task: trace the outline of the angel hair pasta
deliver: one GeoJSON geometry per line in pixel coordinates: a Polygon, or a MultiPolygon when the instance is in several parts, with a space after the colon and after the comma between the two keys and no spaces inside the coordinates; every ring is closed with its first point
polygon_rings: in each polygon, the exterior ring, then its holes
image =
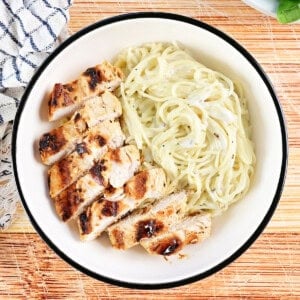
{"type": "Polygon", "coordinates": [[[118,55],[115,64],[122,69],[126,77],[125,82],[121,84],[119,91],[123,109],[124,121],[130,137],[130,141],[135,143],[143,154],[145,166],[155,164],[162,167],[165,171],[167,176],[167,189],[169,193],[179,189],[184,189],[188,191],[188,212],[196,212],[202,210],[207,210],[216,215],[227,209],[230,204],[242,198],[249,188],[251,177],[254,171],[255,157],[253,145],[249,137],[249,116],[245,98],[241,90],[227,77],[204,66],[175,44],[157,43],[152,43],[126,49],[118,55]]]}

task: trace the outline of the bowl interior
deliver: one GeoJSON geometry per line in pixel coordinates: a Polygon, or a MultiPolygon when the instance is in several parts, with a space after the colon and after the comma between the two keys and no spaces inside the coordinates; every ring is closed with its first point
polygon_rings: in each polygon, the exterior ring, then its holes
{"type": "Polygon", "coordinates": [[[15,156],[16,170],[25,203],[36,224],[48,239],[69,259],[95,276],[99,275],[100,279],[120,281],[124,283],[156,285],[176,282],[209,272],[216,266],[220,265],[246,243],[259,226],[269,210],[276,192],[283,161],[282,133],[274,101],[267,87],[255,68],[242,53],[229,43],[204,27],[203,28],[178,20],[158,18],[136,18],[110,23],[86,32],[63,49],[52,59],[48,60],[48,64],[40,73],[32,87],[24,104],[15,136],[16,140],[15,156]],[[84,243],[80,242],[75,228],[62,223],[56,215],[48,194],[46,179],[47,168],[40,163],[36,142],[42,134],[54,126],[46,120],[47,96],[55,82],[67,82],[73,79],[85,69],[104,60],[111,60],[123,48],[153,41],[179,42],[191,51],[198,60],[207,66],[222,72],[231,78],[241,83],[247,96],[253,130],[257,163],[253,184],[246,197],[234,205],[223,215],[214,219],[211,237],[201,244],[192,245],[184,249],[185,258],[179,260],[177,256],[167,260],[162,257],[149,255],[138,247],[125,251],[114,250],[105,236],[92,242],[84,243]]]}

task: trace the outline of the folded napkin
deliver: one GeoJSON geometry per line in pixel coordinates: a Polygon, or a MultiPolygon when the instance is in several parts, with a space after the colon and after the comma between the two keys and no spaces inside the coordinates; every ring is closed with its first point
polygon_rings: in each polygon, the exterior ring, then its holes
{"type": "Polygon", "coordinates": [[[0,2],[0,229],[6,229],[11,222],[15,211],[15,207],[18,197],[14,182],[11,161],[10,147],[11,139],[12,123],[19,103],[25,88],[36,69],[41,63],[56,47],[61,41],[67,37],[68,33],[66,25],[69,18],[68,10],[73,0],[2,0],[0,2]]]}

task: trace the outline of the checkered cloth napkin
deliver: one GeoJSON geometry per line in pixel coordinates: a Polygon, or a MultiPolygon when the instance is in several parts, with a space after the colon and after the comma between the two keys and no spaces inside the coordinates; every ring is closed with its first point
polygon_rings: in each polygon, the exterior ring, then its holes
{"type": "Polygon", "coordinates": [[[0,229],[6,229],[11,222],[15,209],[15,205],[18,197],[14,182],[11,163],[10,147],[12,124],[15,114],[25,88],[37,68],[41,63],[67,35],[66,25],[69,19],[68,8],[70,7],[72,0],[1,0],[0,3],[0,229]]]}

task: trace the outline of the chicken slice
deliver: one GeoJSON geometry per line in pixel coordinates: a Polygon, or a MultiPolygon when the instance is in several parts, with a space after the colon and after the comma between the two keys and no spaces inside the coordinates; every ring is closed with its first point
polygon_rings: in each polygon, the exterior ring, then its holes
{"type": "Polygon", "coordinates": [[[118,201],[110,201],[101,197],[95,201],[83,212],[79,215],[78,220],[78,224],[80,235],[81,240],[85,241],[89,241],[94,239],[100,235],[106,228],[123,215],[133,209],[134,205],[134,201],[128,201],[125,199],[118,201]]]}
{"type": "Polygon", "coordinates": [[[163,232],[168,231],[170,225],[182,218],[186,204],[187,197],[185,192],[180,192],[178,193],[172,194],[158,201],[147,209],[141,209],[135,212],[108,228],[108,234],[113,247],[124,250],[132,247],[138,244],[142,238],[155,236],[163,232]]]}
{"type": "Polygon", "coordinates": [[[93,166],[94,162],[99,160],[108,150],[108,148],[114,149],[122,146],[125,138],[118,121],[110,121],[106,120],[89,129],[88,135],[83,140],[83,141],[75,146],[75,151],[52,165],[48,172],[48,178],[50,197],[53,198],[75,181],[93,166]]]}
{"type": "Polygon", "coordinates": [[[146,249],[148,253],[153,254],[157,254],[166,256],[174,254],[180,251],[185,245],[197,243],[202,241],[210,235],[211,225],[211,216],[208,212],[186,217],[181,221],[171,226],[169,230],[161,234],[148,238],[144,238],[140,240],[140,244],[146,249]]]}
{"type": "Polygon", "coordinates": [[[123,74],[121,70],[105,60],[103,63],[87,69],[78,79],[66,84],[57,83],[54,87],[48,103],[48,114],[50,122],[71,114],[78,109],[81,104],[90,97],[98,96],[105,91],[112,91],[119,86],[123,78],[123,74]]]}
{"type": "Polygon", "coordinates": [[[63,221],[67,221],[77,216],[82,211],[84,207],[88,205],[107,188],[111,189],[110,181],[115,173],[115,169],[124,175],[120,176],[119,184],[124,185],[126,181],[132,177],[139,167],[140,161],[139,152],[135,145],[129,145],[120,148],[108,151],[100,161],[99,161],[83,176],[64,190],[53,199],[57,213],[63,221]],[[118,156],[112,153],[118,152],[118,156]]]}
{"type": "Polygon", "coordinates": [[[156,199],[162,197],[164,194],[166,178],[163,169],[158,168],[155,168],[138,173],[125,184],[123,196],[120,192],[120,199],[122,200],[116,201],[115,194],[112,201],[102,197],[95,201],[80,214],[78,218],[78,224],[81,240],[88,241],[94,239],[98,236],[109,226],[139,206],[145,199],[156,199]]]}
{"type": "Polygon", "coordinates": [[[123,186],[125,182],[129,180],[134,174],[140,165],[140,156],[138,148],[134,145],[129,145],[122,148],[118,148],[113,151],[109,151],[104,157],[102,163],[105,167],[102,171],[102,176],[108,180],[110,185],[114,188],[118,188],[123,186]]]}
{"type": "Polygon", "coordinates": [[[72,151],[77,143],[80,143],[87,134],[90,129],[98,123],[107,120],[112,120],[120,116],[122,112],[122,108],[119,100],[112,94],[106,91],[101,97],[94,97],[85,102],[83,106],[78,111],[74,113],[71,119],[59,127],[43,135],[39,142],[39,150],[42,162],[45,164],[50,165],[57,161],[72,151]]]}

